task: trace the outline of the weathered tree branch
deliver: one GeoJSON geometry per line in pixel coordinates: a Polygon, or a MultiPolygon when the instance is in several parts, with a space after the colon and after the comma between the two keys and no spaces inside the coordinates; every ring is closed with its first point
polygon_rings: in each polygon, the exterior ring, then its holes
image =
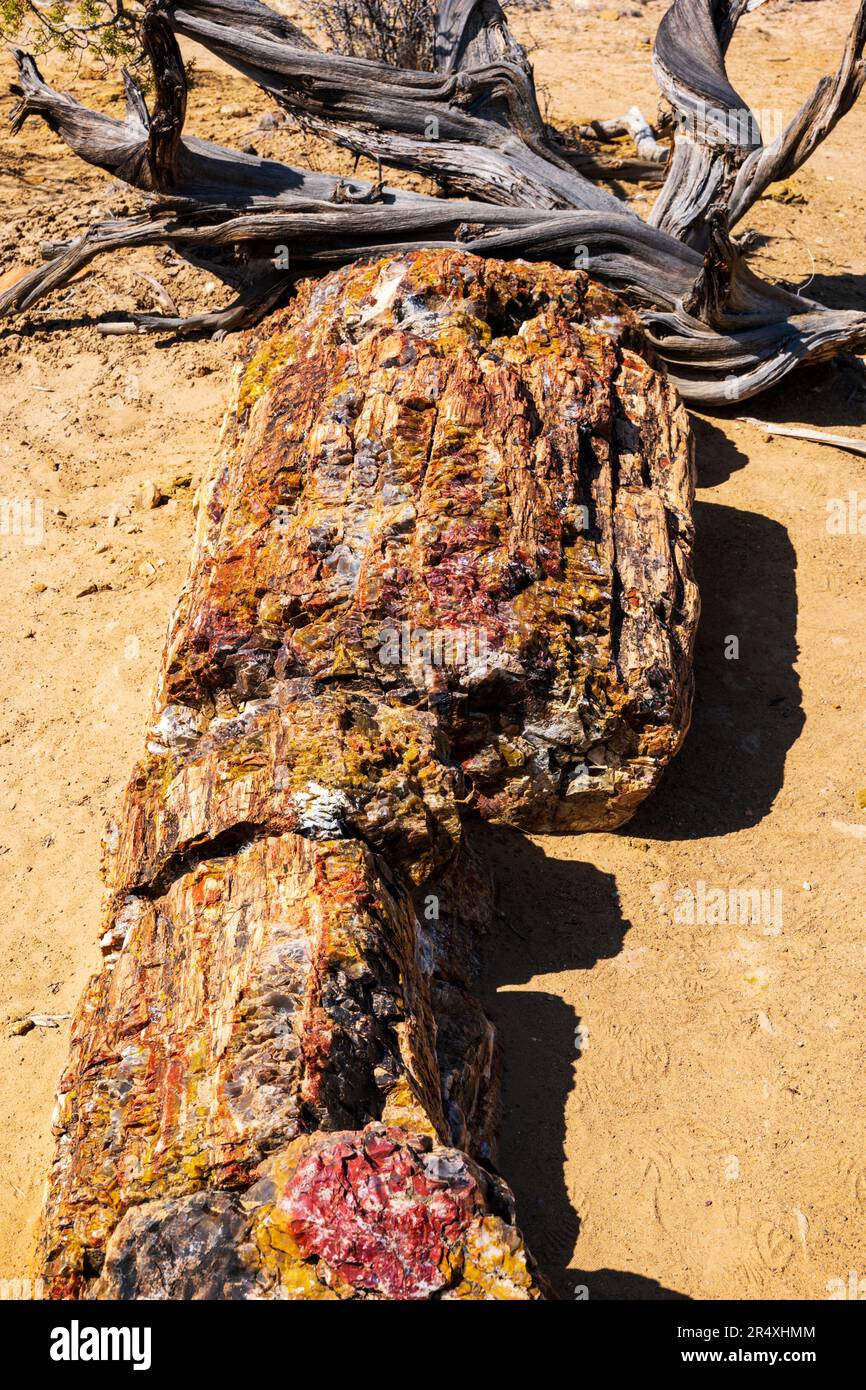
{"type": "Polygon", "coordinates": [[[147,11],[142,22],[142,45],[153,71],[155,87],[155,108],[150,123],[147,157],[153,188],[163,191],[172,189],[180,176],[181,139],[187,104],[187,84],[182,57],[174,34],[155,11],[147,11]]]}
{"type": "MultiPolygon", "coordinates": [[[[262,32],[259,11],[265,7],[248,0],[229,24],[225,19],[226,5],[214,7],[209,0],[191,0],[168,9],[171,25],[180,34],[196,41],[252,80],[310,128],[354,152],[448,181],[456,190],[503,205],[617,210],[619,204],[612,194],[593,185],[553,148],[539,113],[529,66],[498,55],[481,66],[433,74],[395,70],[370,60],[315,52],[275,40],[262,32]]],[[[499,33],[505,21],[494,0],[484,0],[492,8],[488,27],[499,33]]],[[[462,50],[461,64],[479,50],[477,38],[462,50]]]]}
{"type": "Polygon", "coordinates": [[[795,118],[771,145],[764,146],[757,118],[728,80],[724,57],[741,15],[760,6],[764,0],[676,0],[661,22],[654,50],[654,68],[662,92],[675,111],[678,123],[670,171],[650,215],[651,224],[702,250],[708,245],[710,209],[724,207],[730,228],[736,224],[771,183],[791,176],[808,158],[854,103],[866,79],[863,51],[866,44],[866,0],[861,0],[837,74],[823,78],[795,118]]]}
{"type": "MultiPolygon", "coordinates": [[[[686,399],[712,405],[755,395],[799,363],[866,344],[866,313],[833,311],[766,283],[750,272],[727,230],[769,178],[803,160],[852,102],[863,83],[864,0],[836,78],[822,83],[775,153],[763,149],[747,109],[726,79],[724,55],[745,0],[676,0],[660,29],[655,57],[662,87],[684,120],[665,183],[648,224],[582,173],[573,154],[540,119],[529,60],[510,34],[497,0],[455,0],[440,10],[435,73],[397,71],[375,62],[319,52],[298,30],[256,0],[186,0],[149,10],[146,45],[157,76],[154,121],[128,78],[128,115],[123,123],[93,112],[43,83],[32,59],[19,53],[22,98],[14,117],[16,129],[28,115],[42,115],[76,153],[155,196],[146,215],[97,225],[0,297],[0,314],[26,309],[106,251],[156,244],[203,250],[239,247],[254,270],[287,250],[286,295],[299,274],[413,247],[460,245],[480,255],[509,255],[579,266],[621,292],[639,310],[651,339],[686,399]],[[196,40],[257,83],[302,121],[357,152],[440,179],[473,195],[459,202],[301,170],[182,136],[185,91],[173,29],[196,40]]],[[[260,294],[252,284],[229,310],[182,319],[139,316],[141,330],[204,331],[247,319],[277,293],[269,274],[260,294]]]]}
{"type": "Polygon", "coordinates": [[[771,145],[752,152],[737,171],[729,204],[729,222],[733,226],[773,182],[789,178],[801,167],[856,101],[866,80],[866,60],[863,55],[866,47],[866,0],[861,4],[849,35],[842,61],[835,76],[823,78],[793,120],[771,145]]]}

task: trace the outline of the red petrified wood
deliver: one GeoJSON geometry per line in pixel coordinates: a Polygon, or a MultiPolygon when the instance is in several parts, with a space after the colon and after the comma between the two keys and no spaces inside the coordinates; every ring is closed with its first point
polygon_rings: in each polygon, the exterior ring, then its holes
{"type": "Polygon", "coordinates": [[[107,840],[105,962],[79,1007],[58,1107],[57,1146],[40,1239],[43,1270],[53,1297],[536,1298],[543,1290],[515,1223],[512,1195],[492,1167],[498,1055],[493,1030],[471,993],[480,939],[490,915],[486,878],[462,839],[461,818],[470,815],[542,831],[617,826],[653,787],[688,726],[697,599],[690,566],[692,481],[688,424],[674,392],[646,358],[629,311],[580,273],[437,251],[352,266],[301,288],[296,302],[246,341],[217,461],[202,493],[193,563],[171,627],[146,746],[107,840]]]}

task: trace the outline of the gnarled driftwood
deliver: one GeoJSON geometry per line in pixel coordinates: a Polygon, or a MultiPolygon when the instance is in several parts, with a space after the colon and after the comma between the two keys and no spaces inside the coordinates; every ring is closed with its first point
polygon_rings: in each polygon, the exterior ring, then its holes
{"type": "MultiPolygon", "coordinates": [[[[776,141],[765,147],[753,115],[726,79],[724,56],[740,18],[755,0],[676,0],[660,26],[654,60],[661,88],[677,119],[673,158],[647,224],[597,181],[604,171],[549,127],[540,116],[529,59],[511,35],[497,0],[444,0],[439,10],[434,72],[400,71],[366,59],[321,52],[296,28],[257,0],[154,0],[142,36],[156,73],[156,107],[152,119],[128,75],[129,113],[123,123],[90,111],[44,84],[32,59],[19,54],[21,98],[14,122],[41,114],[79,155],[152,194],[147,214],[97,225],[0,296],[0,314],[26,309],[104,252],[152,243],[197,249],[242,248],[255,279],[263,262],[282,264],[287,298],[297,276],[356,260],[427,246],[461,245],[475,254],[577,264],[630,300],[685,399],[710,405],[753,397],[801,363],[866,345],[866,312],[831,310],[762,280],[748,269],[729,231],[769,184],[797,169],[858,96],[865,77],[866,0],[861,1],[838,72],[824,81],[776,141]],[[438,179],[462,199],[438,198],[298,170],[179,135],[183,116],[182,67],[173,34],[193,38],[256,83],[303,124],[358,154],[438,179]]],[[[223,317],[140,318],[139,328],[213,332],[253,320],[273,304],[275,289],[266,270],[264,286],[252,284],[223,317]]]]}

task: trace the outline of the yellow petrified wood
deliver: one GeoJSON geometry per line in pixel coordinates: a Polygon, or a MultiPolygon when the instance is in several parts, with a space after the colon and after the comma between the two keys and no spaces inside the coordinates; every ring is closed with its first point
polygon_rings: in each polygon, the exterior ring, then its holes
{"type": "Polygon", "coordinates": [[[486,881],[461,839],[467,814],[533,829],[589,829],[620,824],[654,785],[687,729],[697,599],[690,566],[692,478],[687,420],[670,387],[642,355],[640,335],[623,306],[580,273],[440,251],[355,266],[302,286],[295,303],[246,340],[219,457],[201,494],[193,565],[171,626],[146,746],[106,845],[105,965],[80,1004],[58,1106],[57,1147],[41,1233],[42,1269],[54,1297],[529,1298],[541,1292],[504,1184],[491,1169],[498,1064],[493,1030],[470,993],[479,937],[490,915],[486,881]]]}

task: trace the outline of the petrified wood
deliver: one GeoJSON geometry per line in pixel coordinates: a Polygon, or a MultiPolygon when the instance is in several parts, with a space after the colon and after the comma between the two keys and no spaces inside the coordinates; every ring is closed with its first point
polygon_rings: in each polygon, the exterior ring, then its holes
{"type": "Polygon", "coordinates": [[[539,831],[617,826],[653,787],[688,727],[697,597],[691,570],[692,449],[686,417],[673,389],[647,359],[631,312],[582,273],[441,251],[355,264],[302,287],[295,303],[245,340],[218,459],[201,493],[192,568],[171,625],[146,745],[106,842],[105,964],[79,1006],[57,1114],[57,1148],[41,1232],[42,1267],[53,1297],[534,1298],[544,1290],[515,1224],[512,1197],[492,1168],[498,1059],[494,1031],[471,993],[479,943],[491,917],[489,886],[460,829],[467,814],[539,831]]]}

